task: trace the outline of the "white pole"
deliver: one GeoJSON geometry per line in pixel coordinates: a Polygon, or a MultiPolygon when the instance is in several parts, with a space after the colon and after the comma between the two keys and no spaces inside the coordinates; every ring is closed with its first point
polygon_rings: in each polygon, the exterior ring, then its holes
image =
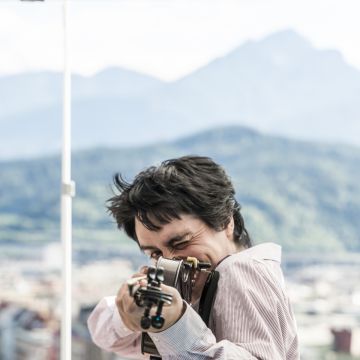
{"type": "Polygon", "coordinates": [[[61,196],[61,235],[63,260],[62,273],[62,303],[61,326],[61,347],[60,352],[61,356],[61,360],[71,360],[72,321],[72,306],[71,308],[72,287],[72,196],[74,196],[75,189],[74,182],[71,181],[71,75],[69,59],[68,36],[68,0],[64,0],[63,7],[64,50],[64,65],[63,88],[63,124],[62,157],[62,173],[61,196]]]}

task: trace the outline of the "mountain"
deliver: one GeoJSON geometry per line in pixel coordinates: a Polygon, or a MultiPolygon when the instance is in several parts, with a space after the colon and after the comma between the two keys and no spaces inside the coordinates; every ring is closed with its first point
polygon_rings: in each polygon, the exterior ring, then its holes
{"type": "MultiPolygon", "coordinates": [[[[166,140],[170,140],[215,126],[242,124],[272,134],[301,139],[328,142],[339,142],[360,145],[360,71],[348,65],[337,50],[316,50],[307,40],[291,30],[286,30],[271,35],[261,40],[248,42],[226,55],[211,62],[206,66],[175,82],[167,83],[127,70],[111,68],[89,78],[73,76],[73,143],[75,149],[97,146],[137,146],[166,140]]],[[[6,158],[47,154],[59,151],[61,140],[61,79],[59,74],[40,73],[19,75],[14,77],[0,78],[1,105],[0,110],[0,158],[6,158]]]]}
{"type": "Polygon", "coordinates": [[[192,101],[190,113],[195,111],[198,119],[206,118],[207,122],[214,124],[220,121],[231,123],[242,123],[263,131],[299,138],[349,142],[359,145],[360,141],[357,135],[360,131],[360,72],[345,63],[340,53],[332,50],[315,50],[309,42],[292,31],[284,31],[270,36],[261,41],[247,43],[222,58],[217,59],[198,71],[172,85],[175,95],[167,95],[172,98],[187,99],[181,104],[184,109],[192,101]],[[198,106],[199,101],[202,106],[198,106]]]}
{"type": "MultiPolygon", "coordinates": [[[[57,104],[62,104],[62,73],[42,72],[35,72],[3,77],[0,77],[0,93],[1,97],[0,120],[23,113],[34,111],[38,109],[47,108],[57,104]]],[[[159,86],[163,84],[163,82],[152,77],[137,73],[137,72],[119,68],[108,68],[91,77],[85,77],[77,75],[72,75],[72,97],[73,101],[80,101],[84,99],[113,97],[126,98],[130,96],[136,96],[149,93],[159,86]]]]}
{"type": "MultiPolygon", "coordinates": [[[[234,183],[248,229],[255,242],[274,241],[283,245],[285,250],[302,253],[325,252],[360,251],[360,167],[360,150],[355,147],[319,144],[265,135],[248,128],[232,126],[216,128],[174,141],[139,147],[110,149],[102,148],[75,152],[73,158],[73,177],[77,185],[76,196],[73,201],[74,243],[78,246],[89,244],[104,246],[111,243],[124,244],[124,236],[119,233],[112,219],[105,212],[105,202],[111,195],[112,176],[119,171],[128,180],[145,167],[165,159],[188,154],[195,154],[211,156],[226,168],[234,183]]],[[[0,244],[38,244],[59,240],[60,159],[56,156],[29,160],[0,162],[1,183],[0,192],[0,244]]]]}

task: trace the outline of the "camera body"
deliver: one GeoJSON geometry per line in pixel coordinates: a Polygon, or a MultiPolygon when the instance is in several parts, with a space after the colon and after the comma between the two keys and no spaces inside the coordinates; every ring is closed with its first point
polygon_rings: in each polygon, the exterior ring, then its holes
{"type": "Polygon", "coordinates": [[[181,259],[177,258],[171,259],[160,257],[157,261],[157,268],[164,268],[164,284],[170,286],[175,287],[179,292],[181,296],[186,302],[191,303],[192,289],[194,285],[196,277],[199,272],[207,272],[211,265],[210,263],[202,262],[194,257],[188,257],[185,259],[181,259]]]}
{"type": "MultiPolygon", "coordinates": [[[[211,267],[211,263],[202,262],[192,256],[185,259],[175,258],[171,259],[160,257],[157,261],[155,266],[148,267],[147,276],[147,286],[143,286],[135,285],[139,282],[135,279],[129,280],[128,284],[130,296],[133,296],[137,305],[144,308],[144,314],[141,320],[141,327],[146,330],[153,326],[154,328],[161,329],[164,323],[164,319],[162,316],[162,309],[165,304],[170,305],[172,301],[172,296],[162,291],[161,286],[162,283],[177,289],[184,300],[189,303],[191,302],[192,292],[196,277],[199,272],[208,272],[208,277],[200,300],[199,309],[199,314],[207,325],[217,286],[219,275],[215,270],[211,271],[207,270],[211,267]],[[155,315],[151,315],[151,311],[156,306],[155,315]]],[[[151,359],[160,359],[159,354],[154,343],[146,332],[142,332],[142,353],[151,354],[151,359]]]]}
{"type": "Polygon", "coordinates": [[[149,266],[147,270],[147,286],[139,286],[139,278],[132,279],[128,281],[129,291],[130,295],[133,296],[137,305],[144,308],[144,314],[141,320],[141,326],[145,331],[152,326],[160,330],[165,322],[162,316],[162,309],[164,305],[170,305],[172,301],[172,296],[162,291],[161,286],[162,283],[169,286],[177,288],[177,289],[184,300],[190,303],[192,294],[192,288],[194,284],[196,276],[199,271],[204,271],[211,266],[209,263],[204,263],[193,257],[188,257],[185,259],[171,259],[160,257],[157,261],[155,266],[149,266]],[[156,306],[156,314],[151,316],[152,308],[156,306]]]}

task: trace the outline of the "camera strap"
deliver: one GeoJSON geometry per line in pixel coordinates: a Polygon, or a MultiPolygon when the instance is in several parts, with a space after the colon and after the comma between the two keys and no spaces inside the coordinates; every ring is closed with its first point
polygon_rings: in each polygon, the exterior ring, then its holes
{"type": "Polygon", "coordinates": [[[142,332],[141,345],[141,350],[142,354],[151,354],[150,356],[150,360],[161,359],[160,355],[154,343],[151,338],[147,332],[142,332]]]}
{"type": "Polygon", "coordinates": [[[217,292],[217,287],[220,276],[219,272],[213,269],[209,275],[206,281],[200,300],[198,313],[206,325],[208,326],[211,312],[215,298],[216,290],[217,292]]]}

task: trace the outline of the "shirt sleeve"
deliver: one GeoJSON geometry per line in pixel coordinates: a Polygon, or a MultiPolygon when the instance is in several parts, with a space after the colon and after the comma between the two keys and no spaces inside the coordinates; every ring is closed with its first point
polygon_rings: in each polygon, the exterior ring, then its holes
{"type": "Polygon", "coordinates": [[[134,332],[128,329],[123,323],[115,303],[115,296],[103,298],[94,309],[87,321],[90,334],[94,343],[101,348],[107,351],[116,353],[117,354],[130,359],[148,359],[149,357],[141,353],[141,332],[134,332]]]}
{"type": "Polygon", "coordinates": [[[188,307],[180,320],[169,328],[156,334],[150,334],[163,359],[171,359],[194,360],[199,359],[276,360],[298,360],[296,329],[289,304],[279,282],[260,262],[244,262],[230,264],[221,274],[212,316],[214,321],[214,335],[203,322],[200,317],[192,308],[188,307]]]}
{"type": "Polygon", "coordinates": [[[155,333],[149,333],[163,359],[168,360],[174,359],[185,360],[225,359],[248,360],[257,360],[254,356],[245,349],[232,343],[227,340],[216,342],[216,338],[211,331],[205,324],[197,313],[188,305],[185,313],[176,323],[169,328],[161,332],[155,333]]]}

